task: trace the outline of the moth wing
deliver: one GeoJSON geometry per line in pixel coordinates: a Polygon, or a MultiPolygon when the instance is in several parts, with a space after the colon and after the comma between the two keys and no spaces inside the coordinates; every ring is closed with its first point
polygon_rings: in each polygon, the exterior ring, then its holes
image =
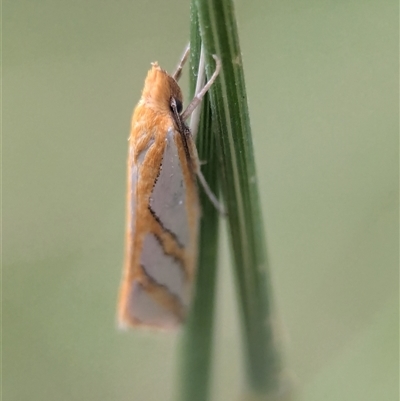
{"type": "Polygon", "coordinates": [[[167,131],[165,147],[162,157],[162,161],[150,195],[148,207],[151,214],[159,226],[163,239],[152,231],[142,232],[134,229],[135,221],[138,228],[143,226],[139,220],[146,217],[139,215],[135,215],[137,197],[141,195],[135,192],[136,185],[141,179],[139,173],[141,164],[146,162],[150,147],[140,155],[137,166],[132,166],[130,173],[132,192],[129,209],[131,210],[129,227],[132,231],[132,239],[137,235],[142,235],[141,249],[130,249],[130,252],[140,252],[140,268],[145,277],[144,284],[135,279],[128,288],[126,311],[130,322],[164,328],[175,326],[181,321],[185,314],[190,300],[192,277],[189,273],[195,270],[197,243],[197,227],[199,215],[199,210],[196,184],[190,171],[180,135],[173,128],[167,131]],[[171,247],[179,251],[182,257],[171,254],[171,247]]]}

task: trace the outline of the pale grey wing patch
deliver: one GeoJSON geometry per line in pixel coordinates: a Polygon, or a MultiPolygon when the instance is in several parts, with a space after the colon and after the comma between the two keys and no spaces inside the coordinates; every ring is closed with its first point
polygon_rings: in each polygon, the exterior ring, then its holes
{"type": "Polygon", "coordinates": [[[184,247],[187,245],[190,239],[186,208],[185,204],[186,200],[185,191],[186,191],[181,164],[179,159],[178,152],[174,138],[175,134],[174,129],[169,129],[166,140],[167,142],[159,175],[155,183],[153,191],[150,200],[150,208],[159,222],[164,228],[175,236],[179,244],[184,247]]]}
{"type": "Polygon", "coordinates": [[[147,145],[142,152],[140,152],[137,158],[137,164],[140,165],[143,163],[145,157],[147,152],[154,143],[155,141],[153,137],[149,140],[149,141],[147,145]]]}
{"type": "Polygon", "coordinates": [[[177,326],[180,322],[179,317],[165,308],[154,300],[142,286],[139,282],[135,281],[132,285],[131,293],[129,295],[129,301],[128,308],[130,316],[138,321],[148,325],[160,326],[165,328],[177,326]]]}
{"type": "Polygon", "coordinates": [[[186,291],[184,270],[180,262],[173,257],[166,254],[158,238],[153,233],[148,233],[145,238],[143,244],[140,263],[146,275],[150,277],[153,281],[162,286],[171,294],[177,297],[177,298],[182,304],[186,306],[188,302],[186,291]]]}

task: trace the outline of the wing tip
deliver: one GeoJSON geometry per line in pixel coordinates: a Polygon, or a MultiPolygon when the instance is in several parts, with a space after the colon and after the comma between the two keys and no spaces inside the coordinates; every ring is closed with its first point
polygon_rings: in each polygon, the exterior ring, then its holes
{"type": "Polygon", "coordinates": [[[161,331],[173,331],[180,328],[185,319],[183,315],[174,313],[170,310],[166,309],[163,304],[159,304],[139,282],[133,281],[130,291],[125,287],[121,292],[117,315],[117,326],[119,330],[126,331],[131,328],[140,328],[161,331]],[[157,309],[149,308],[149,304],[143,301],[151,302],[150,306],[157,309]]]}

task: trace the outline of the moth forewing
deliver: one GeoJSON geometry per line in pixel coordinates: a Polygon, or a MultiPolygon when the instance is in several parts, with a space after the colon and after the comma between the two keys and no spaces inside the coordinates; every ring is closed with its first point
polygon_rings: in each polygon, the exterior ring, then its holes
{"type": "Polygon", "coordinates": [[[120,294],[118,315],[121,326],[131,326],[142,325],[166,329],[178,326],[184,319],[190,302],[192,285],[196,269],[198,225],[200,213],[197,187],[190,150],[194,145],[190,136],[186,136],[171,109],[170,104],[171,99],[175,99],[178,105],[182,103],[182,96],[177,82],[155,63],[147,75],[141,99],[134,112],[132,120],[132,128],[129,140],[126,242],[125,262],[120,294]]]}

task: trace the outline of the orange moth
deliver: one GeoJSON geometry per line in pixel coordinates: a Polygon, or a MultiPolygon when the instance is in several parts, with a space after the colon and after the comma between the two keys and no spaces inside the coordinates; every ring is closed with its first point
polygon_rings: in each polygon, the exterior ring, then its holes
{"type": "Polygon", "coordinates": [[[132,118],[127,168],[127,207],[125,260],[118,307],[118,318],[121,326],[150,326],[162,329],[174,328],[184,320],[191,298],[192,286],[196,271],[198,231],[200,210],[196,175],[213,203],[220,208],[217,200],[208,187],[201,173],[196,149],[192,134],[185,121],[191,115],[191,129],[195,131],[198,120],[198,109],[193,113],[205,94],[217,77],[220,69],[220,60],[215,55],[216,69],[210,80],[204,86],[204,53],[202,49],[196,95],[183,113],[182,110],[182,94],[178,82],[184,64],[188,56],[188,47],[174,74],[170,75],[154,62],[147,75],[140,100],[134,111],[132,118]]]}

